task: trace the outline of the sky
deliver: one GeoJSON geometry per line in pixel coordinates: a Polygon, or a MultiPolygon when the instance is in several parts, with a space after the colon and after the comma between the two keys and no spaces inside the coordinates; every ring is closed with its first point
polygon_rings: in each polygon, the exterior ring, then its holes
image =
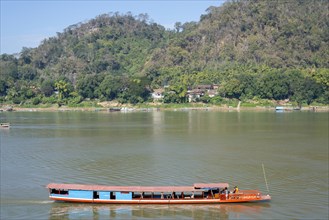
{"type": "Polygon", "coordinates": [[[112,12],[118,12],[123,15],[130,11],[135,17],[144,12],[149,15],[150,20],[167,28],[173,28],[176,21],[182,23],[194,21],[199,21],[202,14],[206,14],[206,10],[211,6],[220,6],[225,0],[134,0],[0,0],[1,6],[0,10],[1,22],[1,35],[0,54],[13,54],[21,52],[23,47],[33,48],[38,46],[43,39],[56,36],[56,32],[62,32],[68,26],[81,22],[85,22],[99,15],[112,12]]]}

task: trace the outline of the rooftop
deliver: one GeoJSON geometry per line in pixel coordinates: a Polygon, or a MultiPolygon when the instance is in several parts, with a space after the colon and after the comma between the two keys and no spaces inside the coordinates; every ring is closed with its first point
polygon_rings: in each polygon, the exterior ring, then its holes
{"type": "Polygon", "coordinates": [[[200,191],[204,191],[204,189],[213,188],[224,188],[230,186],[226,183],[212,183],[208,184],[204,183],[199,183],[195,184],[192,186],[116,186],[96,185],[74,184],[65,184],[51,183],[47,185],[47,188],[52,189],[78,190],[83,190],[102,191],[106,191],[129,192],[187,192],[200,191]]]}

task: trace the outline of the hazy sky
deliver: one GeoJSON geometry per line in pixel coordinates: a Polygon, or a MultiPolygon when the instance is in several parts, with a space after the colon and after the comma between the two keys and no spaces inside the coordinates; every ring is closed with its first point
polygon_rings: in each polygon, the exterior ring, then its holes
{"type": "Polygon", "coordinates": [[[0,54],[6,53],[11,54],[20,52],[23,47],[37,47],[43,39],[53,36],[56,36],[56,32],[62,32],[68,26],[81,22],[85,22],[101,14],[112,12],[119,12],[123,14],[130,12],[135,16],[146,12],[151,20],[168,28],[173,28],[176,21],[179,22],[199,21],[201,15],[206,13],[206,9],[212,6],[219,6],[226,0],[183,0],[181,1],[175,0],[83,0],[1,0],[1,46],[0,54]]]}

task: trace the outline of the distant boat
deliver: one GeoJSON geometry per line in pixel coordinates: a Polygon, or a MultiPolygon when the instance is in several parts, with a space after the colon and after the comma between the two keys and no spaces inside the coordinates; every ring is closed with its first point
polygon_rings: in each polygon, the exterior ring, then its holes
{"type": "Polygon", "coordinates": [[[119,108],[113,107],[115,108],[109,108],[109,112],[114,112],[121,111],[121,108],[117,107],[119,108]]]}
{"type": "Polygon", "coordinates": [[[10,128],[10,123],[0,123],[0,127],[3,128],[10,128]]]}
{"type": "Polygon", "coordinates": [[[275,111],[278,112],[282,112],[296,110],[292,107],[282,106],[276,106],[275,111]]]}
{"type": "Polygon", "coordinates": [[[49,197],[51,200],[60,201],[82,203],[97,203],[120,204],[207,204],[230,203],[258,202],[271,200],[270,195],[263,195],[259,190],[240,190],[236,193],[229,193],[228,188],[230,184],[224,183],[197,183],[192,186],[116,186],[94,185],[72,184],[65,184],[51,183],[47,185],[49,192],[49,197]]]}

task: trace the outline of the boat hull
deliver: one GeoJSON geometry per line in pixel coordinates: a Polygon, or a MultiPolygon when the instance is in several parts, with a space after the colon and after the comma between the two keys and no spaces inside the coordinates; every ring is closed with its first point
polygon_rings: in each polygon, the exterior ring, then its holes
{"type": "Polygon", "coordinates": [[[271,200],[271,196],[262,196],[259,198],[242,198],[236,199],[238,198],[230,199],[231,198],[225,199],[143,199],[123,200],[119,200],[97,199],[91,199],[71,198],[51,196],[50,195],[50,199],[56,201],[68,202],[77,203],[86,203],[109,204],[160,204],[158,205],[165,204],[208,204],[231,203],[235,203],[258,202],[263,202],[271,200]]]}
{"type": "Polygon", "coordinates": [[[10,123],[0,123],[0,128],[9,129],[10,127],[10,123]]]}

